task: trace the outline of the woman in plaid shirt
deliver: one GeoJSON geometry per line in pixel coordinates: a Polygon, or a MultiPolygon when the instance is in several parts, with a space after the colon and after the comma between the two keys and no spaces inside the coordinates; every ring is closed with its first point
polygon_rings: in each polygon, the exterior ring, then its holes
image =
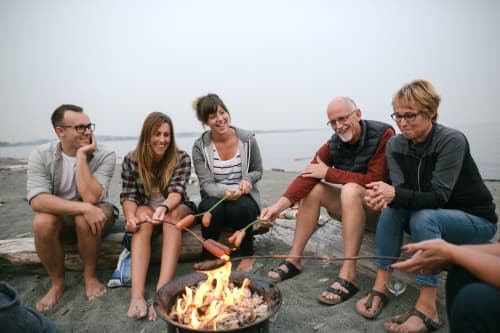
{"type": "MultiPolygon", "coordinates": [[[[122,164],[122,190],[120,198],[126,222],[126,230],[133,233],[131,245],[131,277],[132,281],[130,306],[127,315],[131,318],[137,319],[144,318],[148,313],[147,304],[144,297],[146,277],[151,253],[151,238],[153,234],[162,231],[163,238],[160,274],[157,284],[157,289],[173,279],[181,247],[181,233],[172,224],[162,224],[161,220],[176,222],[195,211],[196,207],[189,199],[186,192],[186,185],[191,173],[191,163],[189,155],[185,152],[178,149],[175,143],[174,131],[171,119],[165,114],[158,112],[153,112],[146,117],[136,149],[128,153],[125,157],[122,164]]],[[[151,304],[148,317],[151,321],[156,319],[156,314],[151,304]]]]}

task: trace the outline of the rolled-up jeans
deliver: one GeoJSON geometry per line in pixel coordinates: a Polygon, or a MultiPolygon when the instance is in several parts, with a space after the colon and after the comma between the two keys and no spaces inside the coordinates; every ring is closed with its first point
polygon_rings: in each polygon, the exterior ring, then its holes
{"type": "MultiPolygon", "coordinates": [[[[386,208],[381,212],[376,231],[376,256],[400,256],[404,232],[410,233],[412,242],[418,242],[426,240],[441,238],[453,244],[473,244],[486,243],[494,236],[498,226],[485,219],[460,210],[442,209],[427,209],[415,210],[400,208],[386,208]]],[[[417,285],[427,286],[436,288],[439,283],[439,274],[430,274],[426,275],[416,274],[417,285]]],[[[395,261],[378,259],[374,261],[375,267],[390,271],[390,265],[395,261]]]]}

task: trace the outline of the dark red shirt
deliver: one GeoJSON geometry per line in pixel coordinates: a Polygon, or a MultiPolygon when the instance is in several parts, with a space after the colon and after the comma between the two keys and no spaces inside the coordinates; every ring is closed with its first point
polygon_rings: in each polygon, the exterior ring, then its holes
{"type": "MultiPolygon", "coordinates": [[[[361,173],[348,171],[331,167],[328,170],[325,179],[326,182],[337,184],[356,183],[363,186],[371,182],[378,181],[384,181],[388,179],[388,171],[385,151],[387,141],[396,134],[392,128],[388,128],[384,132],[376,150],[371,159],[369,160],[366,173],[361,173]]],[[[289,186],[283,196],[290,200],[294,204],[307,196],[312,189],[321,179],[307,177],[303,177],[299,175],[295,179],[289,186]]],[[[332,165],[332,159],[329,150],[329,146],[328,141],[318,149],[310,163],[316,164],[316,156],[327,165],[332,165]]]]}

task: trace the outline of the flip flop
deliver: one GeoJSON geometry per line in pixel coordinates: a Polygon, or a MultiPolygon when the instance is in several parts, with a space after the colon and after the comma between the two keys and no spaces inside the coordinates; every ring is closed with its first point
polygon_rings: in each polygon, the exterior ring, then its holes
{"type": "Polygon", "coordinates": [[[338,295],[340,299],[332,299],[325,297],[322,293],[319,297],[319,302],[328,305],[335,305],[343,302],[349,299],[359,291],[359,288],[349,281],[338,276],[332,283],[337,282],[348,291],[347,293],[340,289],[329,286],[325,291],[331,293],[338,295]]]}
{"type": "Polygon", "coordinates": [[[367,313],[360,312],[356,306],[356,311],[362,316],[368,319],[374,319],[377,317],[388,302],[388,296],[385,294],[376,290],[373,289],[369,291],[367,295],[368,297],[365,302],[364,305],[366,309],[371,309],[373,305],[373,300],[376,296],[380,298],[379,306],[378,307],[374,313],[367,314],[367,313]]]}
{"type": "Polygon", "coordinates": [[[276,283],[278,283],[291,278],[301,273],[301,269],[300,271],[295,265],[290,262],[286,260],[284,260],[279,264],[277,268],[271,270],[272,272],[276,272],[279,275],[280,279],[271,278],[268,274],[269,279],[276,283]],[[283,265],[287,267],[288,268],[288,272],[286,272],[280,268],[278,267],[282,265],[283,265]]]}
{"type": "MultiPolygon", "coordinates": [[[[404,313],[399,315],[397,315],[388,321],[397,324],[402,324],[406,322],[410,317],[415,316],[421,319],[425,327],[419,330],[411,333],[420,333],[431,332],[439,329],[445,324],[442,322],[439,323],[434,321],[429,317],[420,311],[414,308],[404,313]]],[[[393,330],[385,328],[387,332],[393,332],[397,333],[398,331],[393,330]]]]}

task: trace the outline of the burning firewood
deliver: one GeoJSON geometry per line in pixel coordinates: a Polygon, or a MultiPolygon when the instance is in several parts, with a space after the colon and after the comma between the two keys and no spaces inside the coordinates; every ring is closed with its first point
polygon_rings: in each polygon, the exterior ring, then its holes
{"type": "Polygon", "coordinates": [[[224,330],[237,328],[249,325],[258,320],[264,318],[268,315],[268,306],[263,297],[249,288],[250,280],[245,278],[240,287],[229,281],[231,269],[231,263],[228,257],[222,257],[225,261],[224,265],[214,270],[205,272],[207,279],[200,282],[194,286],[186,287],[183,295],[177,298],[176,302],[170,310],[169,317],[180,324],[188,326],[195,329],[212,330],[224,330]]]}

